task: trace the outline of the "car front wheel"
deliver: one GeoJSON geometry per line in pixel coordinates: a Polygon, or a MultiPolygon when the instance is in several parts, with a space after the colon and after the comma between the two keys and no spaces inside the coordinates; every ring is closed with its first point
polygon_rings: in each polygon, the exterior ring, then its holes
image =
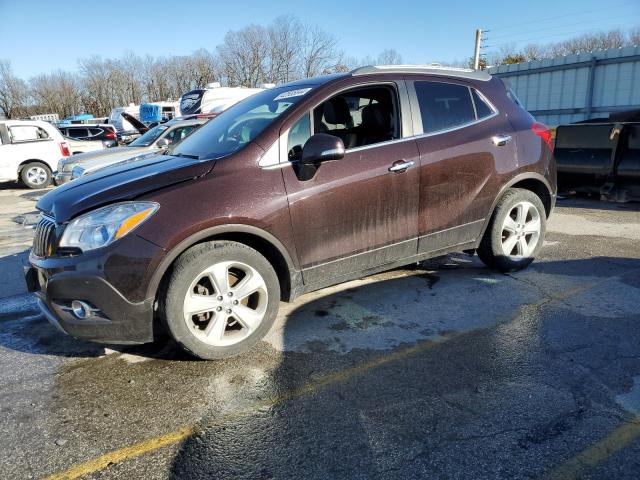
{"type": "Polygon", "coordinates": [[[162,318],[172,336],[183,348],[202,359],[217,359],[236,355],[247,350],[267,334],[276,317],[280,296],[280,289],[277,276],[271,264],[257,251],[243,244],[225,241],[215,241],[196,245],[180,256],[176,262],[166,288],[160,299],[162,318]]]}
{"type": "Polygon", "coordinates": [[[534,193],[528,190],[513,188],[507,191],[498,203],[477,251],[479,258],[488,266],[504,272],[515,271],[525,268],[532,262],[537,255],[543,243],[546,230],[546,214],[541,199],[534,193]]]}

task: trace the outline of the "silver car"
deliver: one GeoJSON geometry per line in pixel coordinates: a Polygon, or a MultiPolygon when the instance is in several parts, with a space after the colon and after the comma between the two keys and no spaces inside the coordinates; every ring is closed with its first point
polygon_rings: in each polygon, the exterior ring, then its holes
{"type": "Polygon", "coordinates": [[[180,141],[197,128],[208,121],[208,118],[198,118],[187,120],[175,120],[155,126],[131,143],[125,146],[111,148],[94,152],[84,153],[61,159],[58,163],[55,179],[57,185],[63,184],[75,178],[114,164],[158,151],[180,141]]]}

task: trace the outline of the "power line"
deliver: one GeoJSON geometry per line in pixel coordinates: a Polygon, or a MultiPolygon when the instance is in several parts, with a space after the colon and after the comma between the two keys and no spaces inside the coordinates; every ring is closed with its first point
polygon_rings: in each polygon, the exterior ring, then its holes
{"type": "MultiPolygon", "coordinates": [[[[546,27],[541,29],[529,30],[523,32],[511,34],[488,37],[487,40],[496,40],[506,38],[511,38],[534,33],[547,31],[559,28],[564,28],[572,26],[586,24],[599,23],[604,21],[615,20],[623,18],[629,18],[629,15],[617,15],[619,16],[600,18],[577,22],[568,23],[546,27]]],[[[640,15],[638,18],[640,19],[640,15]]]]}
{"type": "Polygon", "coordinates": [[[633,5],[638,5],[637,0],[629,1],[622,3],[613,5],[609,5],[606,7],[578,12],[574,11],[543,18],[536,19],[529,21],[516,24],[511,23],[498,26],[489,27],[487,30],[504,30],[514,28],[519,28],[524,25],[528,25],[545,21],[558,19],[558,17],[569,16],[576,17],[576,16],[609,10],[622,6],[633,5]]]}

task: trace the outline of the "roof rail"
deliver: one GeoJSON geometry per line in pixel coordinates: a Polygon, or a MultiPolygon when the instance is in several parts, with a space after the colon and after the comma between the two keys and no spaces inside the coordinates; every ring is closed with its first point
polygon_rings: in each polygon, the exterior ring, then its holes
{"type": "Polygon", "coordinates": [[[381,73],[395,73],[406,74],[417,73],[437,75],[442,75],[452,77],[473,79],[483,81],[487,81],[491,79],[491,75],[484,71],[461,68],[449,67],[442,66],[439,64],[430,64],[426,65],[387,65],[365,66],[357,68],[350,72],[353,76],[374,74],[381,73]]]}

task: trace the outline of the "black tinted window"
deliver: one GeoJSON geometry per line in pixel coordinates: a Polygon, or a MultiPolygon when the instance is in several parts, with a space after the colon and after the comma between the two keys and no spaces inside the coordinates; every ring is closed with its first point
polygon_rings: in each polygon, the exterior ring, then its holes
{"type": "Polygon", "coordinates": [[[415,85],[424,133],[430,133],[459,126],[476,120],[469,88],[465,86],[435,82],[417,81],[415,85]]]}
{"type": "Polygon", "coordinates": [[[75,128],[71,129],[70,127],[69,132],[69,136],[75,138],[79,138],[88,136],[88,133],[86,128],[75,128]]]}
{"type": "Polygon", "coordinates": [[[91,128],[89,131],[92,136],[100,135],[102,132],[102,130],[98,128],[91,128]]]}
{"type": "Polygon", "coordinates": [[[493,110],[482,97],[478,94],[476,90],[472,89],[472,93],[474,102],[476,109],[477,114],[477,118],[480,119],[487,117],[493,114],[493,110]]]}

